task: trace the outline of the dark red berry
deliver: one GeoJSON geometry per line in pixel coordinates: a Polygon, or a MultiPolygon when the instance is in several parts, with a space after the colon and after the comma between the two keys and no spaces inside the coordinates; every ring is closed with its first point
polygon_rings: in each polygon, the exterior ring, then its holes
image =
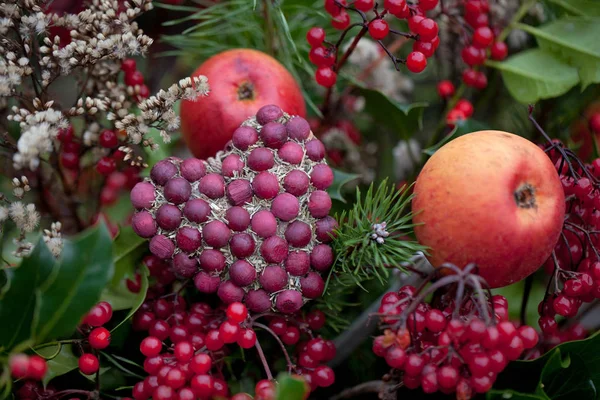
{"type": "Polygon", "coordinates": [[[406,65],[409,71],[416,73],[420,73],[425,69],[427,65],[427,61],[425,56],[423,53],[416,51],[418,52],[411,52],[408,56],[406,61],[406,65]]]}

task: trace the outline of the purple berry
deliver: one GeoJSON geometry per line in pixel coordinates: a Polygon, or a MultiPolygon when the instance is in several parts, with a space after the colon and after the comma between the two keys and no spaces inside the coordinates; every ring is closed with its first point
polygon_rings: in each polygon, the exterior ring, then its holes
{"type": "Polygon", "coordinates": [[[223,303],[230,304],[236,302],[241,302],[243,298],[245,293],[243,289],[237,286],[231,281],[227,280],[228,281],[223,281],[220,285],[218,289],[217,294],[223,303]]]}
{"type": "Polygon", "coordinates": [[[332,205],[331,199],[327,193],[320,190],[316,190],[310,195],[309,199],[308,208],[311,215],[316,218],[322,218],[328,215],[332,205]]]}
{"type": "Polygon", "coordinates": [[[175,246],[173,242],[167,237],[163,235],[158,235],[153,237],[150,241],[149,246],[150,252],[160,259],[167,259],[171,258],[175,250],[175,246]]]}
{"type": "Polygon", "coordinates": [[[316,270],[322,272],[327,271],[332,265],[334,260],[333,249],[328,245],[324,244],[320,244],[314,247],[310,255],[311,266],[316,270]]]}
{"type": "Polygon", "coordinates": [[[320,140],[316,139],[312,139],[306,143],[305,147],[307,156],[313,161],[317,162],[322,160],[325,156],[325,148],[323,144],[320,140]]]}
{"type": "Polygon", "coordinates": [[[222,272],[225,268],[226,258],[219,250],[209,249],[205,249],[200,255],[198,260],[202,269],[207,272],[222,272]]]}
{"type": "Polygon", "coordinates": [[[252,202],[253,192],[251,184],[248,180],[242,179],[238,179],[230,182],[227,186],[227,197],[230,203],[237,206],[247,203],[252,202]]]}
{"type": "Polygon", "coordinates": [[[276,234],[277,230],[277,221],[274,216],[270,211],[265,210],[261,210],[252,216],[251,225],[251,229],[259,236],[263,238],[267,238],[276,234]]]}
{"type": "Polygon", "coordinates": [[[300,292],[293,290],[286,290],[278,294],[275,304],[277,309],[281,312],[285,314],[293,314],[297,312],[301,308],[303,304],[302,296],[300,292]]]}
{"type": "Polygon", "coordinates": [[[271,236],[265,240],[262,244],[260,248],[260,252],[264,259],[269,263],[278,264],[285,260],[288,254],[288,243],[283,239],[277,236],[271,236]]]}
{"type": "Polygon", "coordinates": [[[250,290],[246,295],[245,299],[245,303],[248,309],[253,312],[258,313],[264,312],[270,309],[272,304],[269,296],[262,288],[257,290],[250,290]]]}
{"type": "Polygon", "coordinates": [[[249,285],[255,281],[256,277],[256,271],[254,267],[250,263],[245,260],[238,260],[231,265],[229,269],[229,276],[232,282],[236,285],[240,287],[244,287],[249,285]]]}
{"type": "Polygon", "coordinates": [[[246,230],[250,223],[250,216],[247,210],[242,207],[236,206],[229,208],[226,212],[225,217],[228,222],[228,225],[231,230],[240,232],[246,230]]]}
{"type": "Polygon", "coordinates": [[[279,191],[279,182],[276,176],[272,173],[263,171],[254,177],[252,184],[252,187],[257,197],[264,199],[272,199],[276,196],[279,191]]]}
{"type": "Polygon", "coordinates": [[[225,184],[222,176],[216,173],[212,173],[204,176],[200,181],[198,188],[201,193],[204,194],[211,199],[217,199],[224,196],[225,188],[225,184]]]}
{"type": "Polygon", "coordinates": [[[255,244],[254,240],[250,234],[244,233],[239,233],[232,236],[230,243],[230,250],[233,256],[240,258],[246,258],[250,256],[254,253],[255,248],[255,244]]]}
{"type": "Polygon", "coordinates": [[[176,242],[178,247],[184,252],[191,253],[197,250],[201,246],[202,242],[202,238],[201,234],[199,230],[195,228],[184,226],[177,231],[176,238],[176,242]]]}
{"type": "Polygon", "coordinates": [[[310,258],[307,252],[301,251],[293,251],[289,253],[289,254],[284,264],[286,271],[290,274],[296,276],[304,276],[309,271],[310,267],[310,258]]]}
{"type": "Polygon", "coordinates": [[[278,218],[283,221],[289,221],[293,219],[298,215],[300,206],[297,198],[291,194],[287,193],[281,193],[274,199],[271,205],[271,212],[278,218]]]}
{"type": "Polygon", "coordinates": [[[196,259],[188,256],[186,253],[180,252],[174,256],[172,261],[173,271],[178,275],[184,278],[190,278],[194,276],[198,271],[198,263],[196,259]]]}
{"type": "Polygon", "coordinates": [[[281,267],[277,266],[267,266],[263,271],[259,278],[259,283],[266,291],[271,293],[279,291],[283,289],[287,283],[287,273],[281,267]]]}
{"type": "Polygon", "coordinates": [[[319,274],[314,272],[309,272],[307,276],[300,279],[302,294],[306,297],[310,299],[314,299],[320,297],[323,293],[324,288],[325,284],[323,280],[319,274]]]}
{"type": "Polygon", "coordinates": [[[229,154],[222,162],[222,174],[227,177],[233,177],[235,172],[241,173],[244,167],[244,163],[240,156],[236,154],[229,154]]]}
{"type": "Polygon", "coordinates": [[[298,116],[293,117],[287,122],[286,127],[287,132],[291,140],[303,141],[307,139],[310,135],[310,131],[311,131],[309,123],[303,118],[298,116]]]}
{"type": "Polygon", "coordinates": [[[251,151],[248,157],[247,162],[247,166],[251,169],[255,171],[264,171],[269,169],[273,167],[274,163],[274,159],[273,152],[269,149],[260,147],[251,151]]]}
{"type": "Polygon", "coordinates": [[[261,129],[260,136],[264,143],[266,147],[277,149],[281,148],[283,144],[287,142],[288,137],[286,129],[284,125],[276,122],[269,122],[261,129]]]}
{"type": "Polygon", "coordinates": [[[331,216],[327,216],[323,218],[316,221],[316,234],[317,240],[324,243],[328,243],[332,241],[335,236],[334,232],[338,227],[337,221],[331,216]]]}
{"type": "Polygon", "coordinates": [[[178,168],[173,163],[168,160],[161,160],[152,167],[150,174],[152,181],[161,186],[165,185],[169,179],[173,178],[178,172],[178,168]]]}
{"type": "Polygon", "coordinates": [[[206,169],[205,162],[199,159],[195,158],[188,158],[180,164],[181,174],[184,178],[190,182],[196,182],[206,174],[206,169]]]}
{"type": "Polygon", "coordinates": [[[247,150],[251,145],[255,144],[258,140],[258,132],[254,128],[247,126],[241,126],[234,131],[232,138],[232,142],[235,147],[243,151],[247,150]]]}
{"type": "Polygon", "coordinates": [[[310,242],[312,234],[311,228],[307,223],[297,220],[288,225],[285,231],[285,238],[291,246],[296,247],[302,247],[306,246],[310,242]]]}
{"type": "Polygon", "coordinates": [[[151,208],[153,203],[155,200],[155,188],[151,183],[147,182],[140,182],[135,185],[131,191],[130,195],[130,199],[133,206],[137,209],[151,208]]]}
{"type": "Polygon", "coordinates": [[[157,226],[156,222],[152,216],[148,211],[140,211],[135,214],[132,218],[131,224],[134,231],[137,235],[143,238],[149,238],[155,235],[157,231],[157,226]]]}
{"type": "Polygon", "coordinates": [[[191,187],[190,183],[186,180],[182,178],[171,178],[166,184],[164,188],[164,195],[167,201],[176,204],[181,204],[185,202],[190,198],[191,192],[191,187]]]}
{"type": "Polygon", "coordinates": [[[285,190],[289,193],[295,196],[299,196],[303,195],[307,192],[309,185],[309,179],[308,175],[304,172],[300,170],[292,170],[285,176],[283,184],[285,190]]]}
{"type": "Polygon", "coordinates": [[[326,190],[333,183],[334,177],[333,172],[329,166],[325,164],[319,164],[313,167],[311,174],[311,182],[317,189],[322,190],[326,190]]]}
{"type": "Polygon", "coordinates": [[[282,160],[291,164],[297,165],[301,163],[304,157],[304,151],[302,147],[297,143],[291,141],[284,144],[278,151],[279,156],[282,160]]]}
{"type": "Polygon", "coordinates": [[[156,220],[159,226],[163,229],[170,231],[172,231],[178,228],[181,222],[182,217],[181,212],[178,207],[171,204],[164,204],[160,206],[156,213],[156,220]]]}
{"type": "Polygon", "coordinates": [[[203,228],[203,236],[206,243],[208,245],[215,248],[220,248],[226,246],[229,240],[231,232],[230,231],[226,224],[218,220],[214,220],[206,224],[203,228]]]}
{"type": "Polygon", "coordinates": [[[276,121],[283,116],[283,112],[281,108],[275,105],[265,105],[258,110],[256,115],[256,119],[259,124],[264,125],[272,121],[276,121]]]}
{"type": "Polygon", "coordinates": [[[200,224],[208,220],[208,217],[211,213],[211,209],[209,204],[205,200],[201,199],[193,199],[187,201],[183,209],[183,214],[189,221],[200,224]]]}
{"type": "Polygon", "coordinates": [[[219,276],[211,276],[204,272],[200,272],[194,276],[194,283],[198,291],[202,293],[215,293],[218,289],[221,282],[219,276]]]}

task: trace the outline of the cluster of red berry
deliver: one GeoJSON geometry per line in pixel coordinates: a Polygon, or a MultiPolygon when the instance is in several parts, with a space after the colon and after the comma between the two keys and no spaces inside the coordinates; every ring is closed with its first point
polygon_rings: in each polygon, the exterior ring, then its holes
{"type": "Polygon", "coordinates": [[[111,306],[108,302],[102,301],[93,307],[88,313],[84,319],[80,328],[81,332],[87,333],[87,341],[92,351],[81,355],[78,362],[79,369],[83,374],[88,375],[94,374],[99,370],[100,364],[99,360],[97,356],[97,351],[104,349],[109,346],[111,337],[110,332],[103,325],[107,324],[112,317],[113,311],[111,306]]]}
{"type": "Polygon", "coordinates": [[[440,391],[446,394],[456,393],[458,399],[470,399],[476,393],[484,393],[490,390],[497,376],[510,361],[520,358],[525,350],[534,348],[538,341],[538,333],[530,326],[517,327],[513,322],[508,321],[508,303],[505,297],[497,295],[481,304],[479,299],[468,298],[457,306],[454,300],[446,301],[443,297],[433,304],[426,303],[413,286],[404,286],[397,292],[389,292],[383,297],[379,311],[385,333],[375,338],[373,345],[373,353],[384,358],[390,367],[403,373],[400,379],[405,386],[412,389],[420,387],[427,393],[440,391]],[[488,318],[492,309],[495,319],[488,318]]]}
{"type": "Polygon", "coordinates": [[[144,77],[142,73],[137,69],[136,61],[133,59],[126,59],[122,61],[121,69],[124,73],[124,80],[125,84],[133,90],[132,94],[134,99],[139,102],[149,97],[150,93],[149,88],[145,85],[144,81],[144,77]]]}
{"type": "Polygon", "coordinates": [[[37,355],[28,355],[20,353],[21,354],[16,354],[10,357],[9,362],[9,366],[12,377],[16,379],[25,379],[35,381],[41,381],[46,374],[48,367],[45,359],[37,355]]]}

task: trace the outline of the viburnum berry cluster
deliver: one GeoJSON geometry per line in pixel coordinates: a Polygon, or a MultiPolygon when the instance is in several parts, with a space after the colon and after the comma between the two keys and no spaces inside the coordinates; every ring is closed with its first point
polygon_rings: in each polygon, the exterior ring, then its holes
{"type": "MultiPolygon", "coordinates": [[[[144,400],[151,398],[155,400],[228,398],[231,394],[224,375],[225,359],[239,348],[246,349],[255,348],[268,378],[258,381],[255,388],[254,400],[273,400],[276,392],[276,385],[264,351],[257,338],[256,329],[269,333],[280,346],[285,358],[288,371],[300,376],[305,380],[308,390],[331,385],[334,380],[333,370],[321,364],[335,356],[335,348],[332,342],[315,336],[313,332],[322,328],[326,319],[322,312],[316,311],[308,313],[304,319],[299,315],[282,316],[272,313],[250,315],[244,304],[236,302],[214,308],[203,302],[187,303],[183,297],[173,293],[162,295],[158,285],[158,292],[151,293],[133,319],[133,329],[149,334],[140,342],[140,351],[144,356],[143,368],[150,375],[134,385],[132,396],[137,400],[144,400]],[[291,345],[298,349],[297,366],[289,350],[291,345]],[[309,337],[308,341],[300,342],[302,337],[309,337]]],[[[238,393],[229,398],[236,400],[252,399],[248,393],[238,393]]]]}
{"type": "Polygon", "coordinates": [[[132,218],[133,229],[141,237],[150,239],[150,250],[156,257],[169,262],[174,273],[181,278],[193,278],[196,288],[203,293],[216,293],[225,304],[243,301],[252,312],[263,312],[273,308],[283,313],[294,314],[306,301],[322,296],[325,284],[320,274],[329,271],[335,259],[330,245],[337,222],[328,215],[332,202],[325,190],[333,183],[333,173],[324,160],[325,149],[322,143],[312,136],[308,122],[300,117],[290,117],[277,106],[269,105],[261,108],[255,117],[248,120],[234,132],[231,146],[207,162],[193,158],[183,160],[172,157],[159,162],[152,168],[149,180],[136,184],[131,193],[131,202],[138,211],[132,218]]]}
{"type": "Polygon", "coordinates": [[[112,307],[108,302],[102,301],[96,305],[88,312],[81,325],[79,331],[87,337],[82,342],[83,345],[86,341],[89,346],[91,352],[84,352],[79,358],[78,362],[79,370],[86,375],[93,375],[100,369],[100,362],[98,356],[98,351],[107,348],[110,344],[111,336],[110,331],[103,326],[111,320],[113,312],[112,307]]]}
{"type": "Polygon", "coordinates": [[[447,394],[456,393],[457,399],[470,399],[478,393],[484,393],[490,390],[498,374],[512,361],[520,358],[525,350],[534,348],[538,341],[538,335],[534,328],[524,325],[520,326],[508,320],[508,302],[503,296],[490,294],[483,279],[476,274],[476,267],[473,263],[462,270],[449,263],[436,269],[419,289],[412,286],[404,286],[397,292],[389,292],[382,299],[378,314],[384,334],[376,337],[373,343],[373,352],[384,359],[393,371],[384,379],[396,381],[410,389],[421,387],[425,393],[441,392],[447,394]],[[429,303],[424,300],[432,293],[434,298],[429,303]],[[439,278],[427,287],[427,281],[439,278]],[[439,277],[449,273],[454,275],[439,277]]]}

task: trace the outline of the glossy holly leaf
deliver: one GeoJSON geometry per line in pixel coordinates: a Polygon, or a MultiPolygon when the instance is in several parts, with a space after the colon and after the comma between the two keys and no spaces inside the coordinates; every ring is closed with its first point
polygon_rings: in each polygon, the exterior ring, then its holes
{"type": "Polygon", "coordinates": [[[486,65],[500,70],[507,88],[513,97],[518,101],[525,104],[534,103],[541,99],[553,98],[562,95],[579,83],[579,77],[577,69],[560,60],[552,53],[539,49],[531,49],[519,53],[502,62],[486,61],[486,65]]]}
{"type": "Polygon", "coordinates": [[[300,379],[294,378],[287,374],[280,374],[277,379],[278,384],[277,389],[276,400],[303,400],[306,392],[305,382],[300,379]]]}
{"type": "Polygon", "coordinates": [[[519,23],[517,27],[535,36],[540,48],[553,54],[567,64],[577,68],[583,89],[592,83],[600,83],[600,40],[600,18],[578,17],[566,17],[539,27],[534,27],[519,23]]]}
{"type": "Polygon", "coordinates": [[[44,242],[40,239],[29,257],[24,258],[19,267],[6,269],[7,282],[0,299],[0,321],[10,321],[10,329],[0,329],[0,347],[9,350],[18,344],[29,340],[32,336],[32,327],[36,310],[36,291],[50,278],[54,276],[57,266],[57,262],[48,249],[44,242]]]}
{"type": "Polygon", "coordinates": [[[42,348],[35,351],[40,355],[47,359],[48,371],[43,379],[43,384],[46,385],[54,378],[65,374],[78,368],[78,358],[73,353],[72,345],[60,345],[50,346],[42,348]]]}
{"type": "Polygon", "coordinates": [[[427,107],[427,103],[416,103],[405,105],[399,103],[377,90],[362,88],[357,88],[357,93],[365,98],[365,112],[371,116],[379,124],[387,126],[388,129],[395,134],[397,138],[407,140],[414,136],[414,134],[422,129],[422,121],[424,109],[427,107]]]}
{"type": "Polygon", "coordinates": [[[71,335],[85,314],[99,301],[101,293],[112,277],[114,269],[112,250],[112,240],[107,228],[104,224],[100,224],[80,234],[73,240],[65,240],[60,259],[51,276],[39,287],[35,287],[36,303],[36,308],[33,321],[32,335],[36,343],[41,343],[54,338],[71,335]]]}
{"type": "MultiPolygon", "coordinates": [[[[134,294],[128,291],[126,287],[125,288],[132,296],[128,302],[129,306],[130,310],[126,317],[117,325],[113,328],[111,332],[113,332],[119,328],[123,324],[130,319],[143,303],[145,299],[149,284],[148,280],[149,272],[147,268],[143,266],[140,271],[141,281],[141,285],[139,293],[134,294]]],[[[111,301],[110,297],[107,301],[111,301]]],[[[111,299],[114,301],[116,299],[111,299]]]]}
{"type": "Polygon", "coordinates": [[[534,394],[529,394],[521,393],[511,390],[492,390],[486,393],[486,400],[546,400],[550,400],[547,396],[534,394]]]}
{"type": "Polygon", "coordinates": [[[585,365],[585,361],[577,353],[563,353],[559,350],[552,353],[542,372],[542,384],[538,390],[539,393],[543,393],[553,400],[565,399],[597,399],[597,391],[585,365]]]}
{"type": "Polygon", "coordinates": [[[593,0],[545,0],[550,3],[554,4],[564,9],[567,13],[578,16],[593,16],[597,17],[600,16],[600,2],[593,0]]]}
{"type": "Polygon", "coordinates": [[[327,190],[331,198],[331,199],[335,199],[340,201],[346,204],[346,201],[343,196],[341,192],[344,185],[359,178],[361,175],[351,173],[347,173],[334,168],[332,168],[334,179],[332,184],[327,190]]]}
{"type": "Polygon", "coordinates": [[[115,270],[111,283],[112,286],[118,286],[124,278],[133,278],[135,274],[135,267],[142,256],[147,249],[147,241],[136,234],[130,226],[121,227],[119,232],[113,243],[113,250],[115,270]]]}

